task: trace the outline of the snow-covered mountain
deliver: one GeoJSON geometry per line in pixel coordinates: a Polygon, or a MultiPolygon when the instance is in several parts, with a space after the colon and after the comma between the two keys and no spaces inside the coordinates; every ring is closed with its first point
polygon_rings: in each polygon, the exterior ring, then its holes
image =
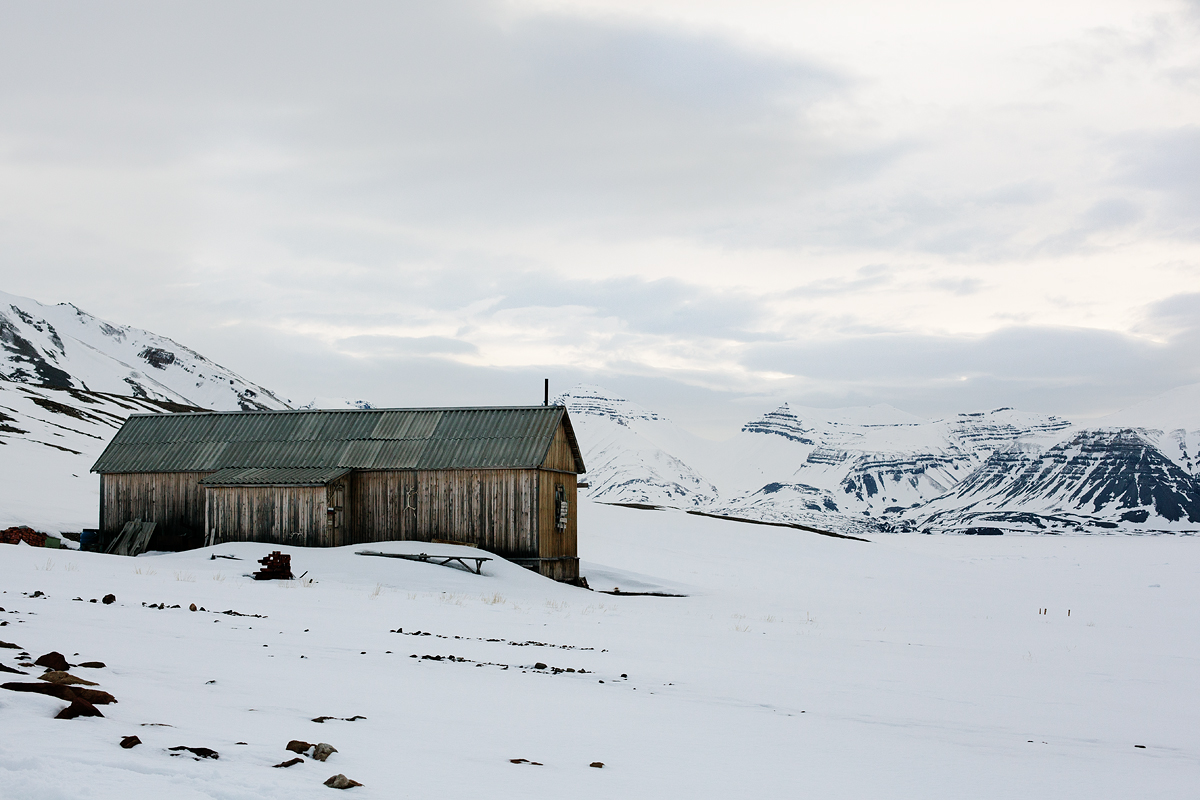
{"type": "Polygon", "coordinates": [[[695,507],[712,503],[717,499],[716,489],[699,471],[685,462],[689,455],[694,462],[703,443],[661,416],[596,386],[580,385],[555,399],[555,403],[568,406],[577,437],[585,449],[585,463],[590,470],[583,480],[589,483],[588,496],[601,501],[695,507]]]}
{"type": "Polygon", "coordinates": [[[281,409],[289,405],[273,393],[165,337],[139,329],[111,324],[68,304],[47,306],[33,300],[0,293],[0,478],[6,488],[0,503],[0,527],[26,523],[45,530],[75,530],[96,525],[99,480],[88,470],[126,417],[133,413],[191,410],[197,408],[228,410],[281,409]]]}
{"type": "MultiPolygon", "coordinates": [[[[569,408],[589,471],[585,495],[596,501],[659,505],[767,521],[792,522],[845,533],[898,530],[939,532],[1200,531],[1200,384],[1182,387],[1105,418],[1077,425],[1058,417],[1004,408],[929,421],[886,405],[824,410],[786,404],[746,423],[733,439],[716,443],[691,435],[665,417],[595,385],[579,385],[556,399],[569,408]]],[[[287,401],[171,340],[139,329],[109,324],[69,304],[50,306],[0,292],[0,476],[11,493],[0,504],[0,525],[26,524],[63,530],[94,524],[98,486],[88,468],[129,413],[197,408],[253,410],[289,408],[287,401]]],[[[319,398],[303,407],[367,408],[365,401],[319,398]]]]}
{"type": "Polygon", "coordinates": [[[581,435],[591,483],[590,498],[611,502],[655,503],[763,520],[794,522],[847,533],[894,530],[963,531],[1200,530],[1196,453],[1200,432],[1194,400],[1200,400],[1200,387],[1186,387],[1084,427],[1063,418],[1005,408],[929,421],[885,405],[861,408],[817,409],[784,405],[745,424],[732,441],[710,442],[690,437],[659,416],[593,385],[560,396],[586,433],[581,435]]]}
{"type": "Polygon", "coordinates": [[[0,377],[10,382],[130,396],[214,409],[285,409],[290,405],[266,389],[249,381],[170,339],[140,329],[107,323],[70,304],[47,306],[36,301],[0,292],[0,377]]]}

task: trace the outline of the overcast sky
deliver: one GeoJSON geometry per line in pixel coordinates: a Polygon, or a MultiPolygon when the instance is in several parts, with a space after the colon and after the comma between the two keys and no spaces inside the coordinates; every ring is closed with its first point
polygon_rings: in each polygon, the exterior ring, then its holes
{"type": "Polygon", "coordinates": [[[526,2],[0,3],[0,289],[47,302],[69,301],[103,318],[164,333],[298,402],[317,396],[361,397],[382,405],[539,402],[543,375],[559,390],[581,379],[610,387],[706,435],[727,436],[747,417],[786,400],[820,407],[885,402],[924,416],[1007,405],[1080,417],[1100,414],[1200,377],[1200,3],[1009,0],[1005,3],[532,0],[526,2]]]}

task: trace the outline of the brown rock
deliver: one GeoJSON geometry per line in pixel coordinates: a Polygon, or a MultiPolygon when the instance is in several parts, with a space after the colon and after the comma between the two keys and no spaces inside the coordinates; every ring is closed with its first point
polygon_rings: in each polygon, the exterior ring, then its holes
{"type": "Polygon", "coordinates": [[[363,784],[348,778],[343,774],[338,774],[331,777],[324,782],[324,785],[336,789],[347,789],[358,786],[362,786],[363,784]]]}
{"type": "Polygon", "coordinates": [[[142,743],[139,737],[135,735],[123,737],[120,743],[120,746],[125,749],[130,749],[142,743]]]}
{"type": "Polygon", "coordinates": [[[104,662],[96,661],[89,661],[76,665],[77,667],[88,668],[96,669],[105,668],[106,666],[104,662]]]}
{"type": "Polygon", "coordinates": [[[80,678],[64,671],[49,670],[37,679],[48,682],[59,684],[68,684],[90,686],[100,685],[95,682],[80,678]]]}
{"type": "Polygon", "coordinates": [[[312,758],[315,760],[323,762],[332,754],[338,752],[333,746],[327,743],[319,743],[315,746],[312,758]]]}
{"type": "Polygon", "coordinates": [[[189,609],[191,612],[195,612],[198,610],[196,605],[197,604],[194,603],[190,604],[189,609]]]}
{"type": "Polygon", "coordinates": [[[296,753],[303,754],[315,745],[299,740],[292,740],[287,744],[285,749],[296,753]]]}
{"type": "Polygon", "coordinates": [[[272,766],[278,768],[287,768],[303,762],[303,758],[293,758],[283,762],[272,766]]]}
{"type": "Polygon", "coordinates": [[[3,664],[0,664],[0,672],[15,674],[29,674],[19,670],[14,669],[3,664]]]}
{"type": "Polygon", "coordinates": [[[0,641],[0,648],[7,649],[15,649],[22,650],[23,648],[16,644],[3,641],[0,641]]]}
{"type": "Polygon", "coordinates": [[[110,593],[106,595],[102,598],[101,602],[106,605],[114,603],[116,600],[116,596],[110,593]]]}
{"type": "Polygon", "coordinates": [[[603,768],[605,763],[596,761],[590,763],[589,766],[595,768],[603,768]]]}
{"type": "Polygon", "coordinates": [[[65,672],[71,667],[62,654],[55,651],[39,656],[33,664],[52,670],[65,672]]]}
{"type": "Polygon", "coordinates": [[[105,691],[85,688],[81,687],[72,687],[74,692],[82,699],[94,705],[110,704],[117,702],[111,694],[105,691]]]}
{"type": "Polygon", "coordinates": [[[82,716],[97,717],[103,717],[103,714],[91,704],[85,701],[79,699],[71,700],[70,705],[60,711],[55,717],[55,719],[71,719],[82,716]]]}

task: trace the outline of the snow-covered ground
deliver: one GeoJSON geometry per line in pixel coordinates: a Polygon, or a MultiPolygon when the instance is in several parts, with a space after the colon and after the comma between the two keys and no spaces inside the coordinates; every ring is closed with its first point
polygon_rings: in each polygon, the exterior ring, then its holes
{"type": "MultiPolygon", "coordinates": [[[[106,668],[71,670],[117,696],[101,718],[53,719],[62,701],[0,690],[0,796],[7,798],[326,798],[325,779],[340,772],[365,785],[348,791],[362,797],[513,798],[1064,798],[1195,797],[1200,780],[1200,694],[1195,677],[1200,653],[1200,539],[1170,536],[880,536],[860,542],[662,511],[643,511],[583,503],[579,546],[593,587],[674,593],[687,597],[612,596],[556,584],[503,561],[490,561],[482,576],[433,565],[353,555],[354,549],[291,550],[294,569],[316,582],[256,582],[244,577],[271,546],[248,544],[131,558],[0,545],[0,640],[17,643],[33,657],[57,649],[73,663],[99,659],[106,668]],[[339,751],[328,760],[278,769],[290,739],[332,743],[339,751]],[[214,748],[220,760],[172,757],[166,747],[214,748]],[[117,746],[129,734],[144,742],[129,751],[117,746]],[[535,671],[534,663],[586,672],[535,671]],[[242,561],[209,560],[213,552],[237,555],[242,561]],[[113,605],[86,602],[112,592],[113,605]],[[321,715],[360,720],[310,722],[321,715]]],[[[432,545],[387,542],[371,548],[417,552],[432,545]]],[[[21,651],[0,648],[0,664],[15,666],[21,651]]]]}

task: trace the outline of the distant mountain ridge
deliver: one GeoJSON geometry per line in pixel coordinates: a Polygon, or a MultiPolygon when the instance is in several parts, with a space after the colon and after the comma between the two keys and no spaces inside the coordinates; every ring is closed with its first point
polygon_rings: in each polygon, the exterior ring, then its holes
{"type": "Polygon", "coordinates": [[[576,387],[557,398],[570,409],[584,446],[591,498],[609,502],[651,503],[764,520],[801,523],[845,533],[894,531],[975,532],[1200,531],[1200,486],[1196,472],[1200,429],[1192,400],[1200,400],[1200,387],[1185,387],[1085,427],[1060,417],[1002,408],[928,421],[886,405],[863,408],[813,409],[784,405],[744,424],[739,434],[727,442],[709,442],[688,436],[662,417],[594,385],[576,387]],[[1130,422],[1153,420],[1159,427],[1111,426],[1108,422],[1130,422]],[[1180,427],[1162,426],[1167,419],[1180,419],[1180,427]]]}
{"type": "Polygon", "coordinates": [[[290,408],[289,404],[261,386],[252,383],[173,340],[140,329],[107,323],[71,304],[48,306],[33,300],[0,292],[0,379],[15,383],[113,394],[215,409],[265,410],[290,408]]]}
{"type": "MultiPolygon", "coordinates": [[[[586,496],[596,501],[659,505],[767,521],[794,522],[841,533],[918,532],[1200,532],[1200,386],[1181,387],[1089,424],[1074,424],[1060,417],[1002,408],[929,421],[883,404],[864,408],[818,409],[784,404],[747,422],[729,442],[711,442],[688,433],[663,415],[594,385],[579,385],[555,399],[569,408],[588,468],[586,496]]],[[[95,524],[99,484],[87,470],[128,414],[202,408],[229,410],[286,409],[291,403],[172,340],[146,331],[105,322],[70,304],[51,306],[0,292],[0,476],[11,493],[0,506],[0,525],[21,524],[69,530],[95,524]]],[[[370,408],[364,400],[320,398],[300,407],[370,408]]]]}

